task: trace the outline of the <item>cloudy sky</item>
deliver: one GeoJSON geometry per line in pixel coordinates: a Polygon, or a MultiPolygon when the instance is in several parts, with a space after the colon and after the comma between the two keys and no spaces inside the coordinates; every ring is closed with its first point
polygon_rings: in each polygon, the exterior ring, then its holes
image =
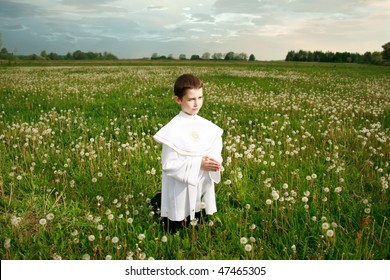
{"type": "Polygon", "coordinates": [[[381,46],[390,41],[390,0],[116,0],[0,0],[0,32],[2,36],[2,47],[17,54],[39,54],[42,50],[63,54],[77,50],[99,52],[109,51],[121,58],[134,58],[149,57],[154,53],[161,55],[172,55],[177,58],[181,54],[185,54],[188,58],[193,54],[234,52],[239,53],[254,54],[257,60],[275,60],[284,59],[288,51],[297,50],[347,51],[351,52],[382,51],[381,46]]]}

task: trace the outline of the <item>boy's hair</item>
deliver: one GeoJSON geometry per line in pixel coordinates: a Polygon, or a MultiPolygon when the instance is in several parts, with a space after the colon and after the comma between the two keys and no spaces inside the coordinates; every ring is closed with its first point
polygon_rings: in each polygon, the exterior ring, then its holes
{"type": "Polygon", "coordinates": [[[184,74],[182,75],[176,79],[176,81],[174,85],[174,90],[175,96],[179,97],[181,100],[185,94],[186,89],[199,89],[203,87],[203,83],[200,79],[195,76],[191,74],[184,74]]]}

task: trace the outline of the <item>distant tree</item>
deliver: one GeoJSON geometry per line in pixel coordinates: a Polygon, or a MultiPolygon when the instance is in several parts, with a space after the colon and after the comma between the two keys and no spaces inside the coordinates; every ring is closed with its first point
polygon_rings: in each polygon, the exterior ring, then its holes
{"type": "Polygon", "coordinates": [[[227,60],[234,60],[235,56],[235,53],[231,51],[226,54],[224,59],[227,60]]]}
{"type": "Polygon", "coordinates": [[[371,52],[365,52],[363,56],[363,63],[371,64],[372,60],[372,56],[371,52]]]}
{"type": "Polygon", "coordinates": [[[200,60],[200,56],[199,55],[195,55],[195,54],[191,56],[190,60],[200,60]]]}
{"type": "Polygon", "coordinates": [[[57,54],[52,52],[50,53],[49,53],[47,57],[51,60],[60,60],[61,58],[62,57],[57,54]]]}
{"type": "Polygon", "coordinates": [[[3,59],[8,59],[9,54],[7,49],[6,48],[2,48],[0,51],[0,58],[3,59]]]}
{"type": "Polygon", "coordinates": [[[249,61],[255,61],[256,59],[254,55],[252,53],[249,57],[249,61]]]}
{"type": "Polygon", "coordinates": [[[201,58],[205,60],[209,60],[211,56],[212,55],[208,52],[205,52],[202,56],[201,58]]]}
{"type": "Polygon", "coordinates": [[[237,55],[235,57],[236,60],[247,60],[248,58],[247,54],[242,52],[243,53],[240,53],[237,55]]]}
{"type": "Polygon", "coordinates": [[[173,54],[169,54],[168,57],[168,59],[172,60],[173,58],[174,60],[173,54]]]}
{"type": "Polygon", "coordinates": [[[151,59],[153,60],[158,59],[159,55],[158,57],[158,53],[153,53],[151,59]]]}
{"type": "Polygon", "coordinates": [[[41,57],[46,58],[47,56],[47,52],[44,50],[42,50],[40,54],[41,57]]]}
{"type": "Polygon", "coordinates": [[[84,60],[88,58],[86,53],[85,53],[80,50],[78,50],[74,52],[73,53],[72,55],[73,59],[78,60],[84,60]]]}
{"type": "Polygon", "coordinates": [[[383,50],[382,53],[382,57],[383,61],[388,62],[390,62],[390,42],[387,43],[382,46],[383,50]]]}
{"type": "Polygon", "coordinates": [[[221,53],[215,53],[212,55],[212,59],[214,59],[219,60],[223,58],[223,54],[221,53]]]}
{"type": "Polygon", "coordinates": [[[372,59],[371,63],[374,64],[378,65],[383,63],[383,61],[382,54],[380,52],[376,51],[372,53],[372,59]]]}
{"type": "Polygon", "coordinates": [[[180,54],[179,57],[180,60],[186,60],[186,55],[184,54],[180,54]]]}

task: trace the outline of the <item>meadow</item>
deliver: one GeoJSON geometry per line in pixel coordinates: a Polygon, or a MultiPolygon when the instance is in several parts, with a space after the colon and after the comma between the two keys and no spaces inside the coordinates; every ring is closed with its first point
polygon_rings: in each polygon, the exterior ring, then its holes
{"type": "Polygon", "coordinates": [[[390,68],[351,64],[279,63],[175,63],[130,62],[126,63],[0,66],[0,226],[1,238],[0,259],[5,260],[65,259],[134,260],[231,259],[304,260],[308,259],[355,260],[390,259],[389,193],[390,169],[390,68]],[[160,146],[151,139],[155,132],[180,111],[172,99],[174,79],[184,73],[193,73],[204,81],[205,103],[200,114],[223,128],[223,163],[222,182],[216,186],[218,212],[209,220],[192,224],[175,234],[165,233],[149,202],[161,185],[160,146]]]}

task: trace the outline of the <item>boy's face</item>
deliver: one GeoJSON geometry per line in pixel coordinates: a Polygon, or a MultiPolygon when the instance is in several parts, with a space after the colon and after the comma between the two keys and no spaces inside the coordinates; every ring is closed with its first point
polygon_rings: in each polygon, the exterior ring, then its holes
{"type": "Polygon", "coordinates": [[[185,113],[189,115],[197,115],[200,110],[203,104],[203,89],[201,88],[199,89],[187,89],[185,92],[184,96],[180,99],[179,97],[175,96],[175,101],[181,106],[181,110],[185,113]]]}

